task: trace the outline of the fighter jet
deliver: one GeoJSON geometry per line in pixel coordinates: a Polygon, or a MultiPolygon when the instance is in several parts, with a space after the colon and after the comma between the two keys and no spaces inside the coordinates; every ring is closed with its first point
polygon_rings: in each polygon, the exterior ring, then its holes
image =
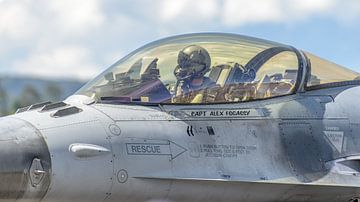
{"type": "Polygon", "coordinates": [[[48,102],[36,104],[20,109],[15,114],[0,119],[0,201],[87,202],[139,202],[156,200],[178,202],[310,202],[360,202],[360,74],[288,45],[240,35],[216,33],[202,33],[176,36],[155,41],[136,50],[117,62],[64,101],[54,103],[48,102]]]}

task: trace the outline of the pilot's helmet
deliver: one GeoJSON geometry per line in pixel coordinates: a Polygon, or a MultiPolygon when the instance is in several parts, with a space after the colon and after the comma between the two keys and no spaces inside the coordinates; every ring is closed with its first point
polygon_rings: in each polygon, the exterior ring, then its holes
{"type": "Polygon", "coordinates": [[[211,60],[210,56],[207,50],[199,46],[195,45],[190,45],[181,50],[178,55],[178,66],[174,69],[174,74],[178,80],[183,80],[188,79],[199,78],[203,76],[210,70],[211,60]]]}

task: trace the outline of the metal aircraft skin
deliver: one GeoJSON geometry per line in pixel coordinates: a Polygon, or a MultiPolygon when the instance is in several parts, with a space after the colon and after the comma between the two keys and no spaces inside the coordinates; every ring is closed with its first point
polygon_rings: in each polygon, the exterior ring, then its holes
{"type": "Polygon", "coordinates": [[[63,102],[37,104],[18,110],[16,114],[0,118],[0,201],[85,202],[139,202],[156,200],[179,202],[291,202],[334,202],[360,201],[360,88],[359,74],[295,48],[277,43],[234,34],[204,33],[171,37],[151,43],[128,55],[63,102]]]}

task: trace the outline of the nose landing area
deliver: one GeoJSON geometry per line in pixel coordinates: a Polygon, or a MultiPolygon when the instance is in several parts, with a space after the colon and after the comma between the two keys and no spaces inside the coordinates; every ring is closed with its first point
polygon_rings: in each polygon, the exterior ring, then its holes
{"type": "Polygon", "coordinates": [[[28,123],[19,119],[5,117],[0,119],[0,201],[22,201],[21,199],[28,201],[38,201],[42,199],[48,189],[50,182],[51,163],[49,151],[43,137],[37,129],[28,123]]]}

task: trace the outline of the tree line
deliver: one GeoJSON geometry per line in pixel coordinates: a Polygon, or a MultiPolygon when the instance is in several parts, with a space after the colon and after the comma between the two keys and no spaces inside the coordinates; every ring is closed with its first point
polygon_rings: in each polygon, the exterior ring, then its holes
{"type": "Polygon", "coordinates": [[[63,93],[63,89],[59,86],[49,82],[41,92],[35,86],[28,84],[23,87],[20,94],[14,98],[10,98],[8,91],[0,83],[0,115],[2,116],[14,113],[17,109],[37,103],[48,101],[60,101],[64,97],[63,93]]]}

